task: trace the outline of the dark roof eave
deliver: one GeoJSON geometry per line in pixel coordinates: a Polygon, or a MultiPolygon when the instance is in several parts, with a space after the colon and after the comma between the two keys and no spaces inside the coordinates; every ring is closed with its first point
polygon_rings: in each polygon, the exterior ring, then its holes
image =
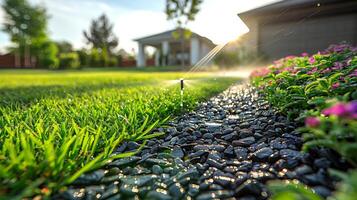
{"type": "Polygon", "coordinates": [[[320,4],[325,5],[334,3],[355,2],[357,1],[352,0],[326,0],[322,1],[316,0],[282,0],[265,6],[250,10],[240,13],[238,15],[243,21],[249,18],[259,16],[268,15],[276,13],[280,13],[286,11],[288,8],[289,10],[298,9],[310,8],[313,6],[318,6],[316,5],[320,3],[320,4]]]}

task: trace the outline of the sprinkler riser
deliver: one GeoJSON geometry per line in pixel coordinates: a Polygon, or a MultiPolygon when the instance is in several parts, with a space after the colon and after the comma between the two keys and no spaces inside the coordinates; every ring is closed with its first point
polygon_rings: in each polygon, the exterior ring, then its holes
{"type": "Polygon", "coordinates": [[[182,92],[184,89],[184,79],[181,78],[180,81],[180,86],[182,92]]]}
{"type": "Polygon", "coordinates": [[[180,80],[180,90],[181,88],[180,92],[181,102],[180,104],[182,109],[183,107],[183,102],[184,88],[184,80],[182,77],[180,80]]]}

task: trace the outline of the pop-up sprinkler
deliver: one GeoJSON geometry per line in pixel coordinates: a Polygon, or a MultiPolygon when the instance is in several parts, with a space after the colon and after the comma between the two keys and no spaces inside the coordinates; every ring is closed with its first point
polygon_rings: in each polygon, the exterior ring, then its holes
{"type": "Polygon", "coordinates": [[[184,87],[184,80],[182,77],[180,80],[180,90],[181,102],[180,106],[181,104],[181,108],[183,108],[183,101],[184,87]]]}

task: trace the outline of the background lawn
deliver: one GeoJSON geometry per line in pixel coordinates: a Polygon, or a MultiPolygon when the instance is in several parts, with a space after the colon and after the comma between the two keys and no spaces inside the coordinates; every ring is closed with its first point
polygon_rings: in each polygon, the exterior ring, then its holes
{"type": "MultiPolygon", "coordinates": [[[[124,140],[143,140],[162,134],[151,132],[153,128],[163,124],[168,118],[176,115],[183,111],[180,105],[179,78],[184,76],[184,72],[157,72],[157,70],[109,70],[63,71],[5,70],[0,72],[0,198],[11,195],[26,196],[37,194],[47,195],[72,181],[82,173],[100,166],[107,162],[115,147],[124,140]]],[[[237,80],[233,78],[214,77],[211,73],[194,73],[187,76],[184,100],[184,109],[192,109],[200,101],[222,91],[237,80]]],[[[119,157],[128,155],[116,155],[119,157]]]]}

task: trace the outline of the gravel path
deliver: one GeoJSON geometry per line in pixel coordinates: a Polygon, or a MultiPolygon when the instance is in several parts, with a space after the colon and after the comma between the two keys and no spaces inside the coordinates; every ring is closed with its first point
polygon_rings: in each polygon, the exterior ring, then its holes
{"type": "MultiPolygon", "coordinates": [[[[156,138],[149,141],[144,149],[137,156],[113,161],[105,168],[82,176],[65,192],[54,198],[59,199],[197,199],[201,200],[210,199],[267,199],[270,195],[265,184],[268,180],[285,179],[297,179],[310,186],[319,194],[324,197],[329,196],[334,187],[335,182],[327,174],[328,167],[341,165],[341,161],[331,151],[320,149],[305,153],[300,152],[302,141],[300,136],[296,131],[296,125],[280,115],[249,86],[238,85],[230,88],[221,94],[200,105],[194,112],[188,113],[169,123],[170,127],[158,129],[167,133],[161,138],[156,138]]],[[[127,142],[118,148],[117,152],[133,151],[140,146],[134,142],[127,142]]]]}

